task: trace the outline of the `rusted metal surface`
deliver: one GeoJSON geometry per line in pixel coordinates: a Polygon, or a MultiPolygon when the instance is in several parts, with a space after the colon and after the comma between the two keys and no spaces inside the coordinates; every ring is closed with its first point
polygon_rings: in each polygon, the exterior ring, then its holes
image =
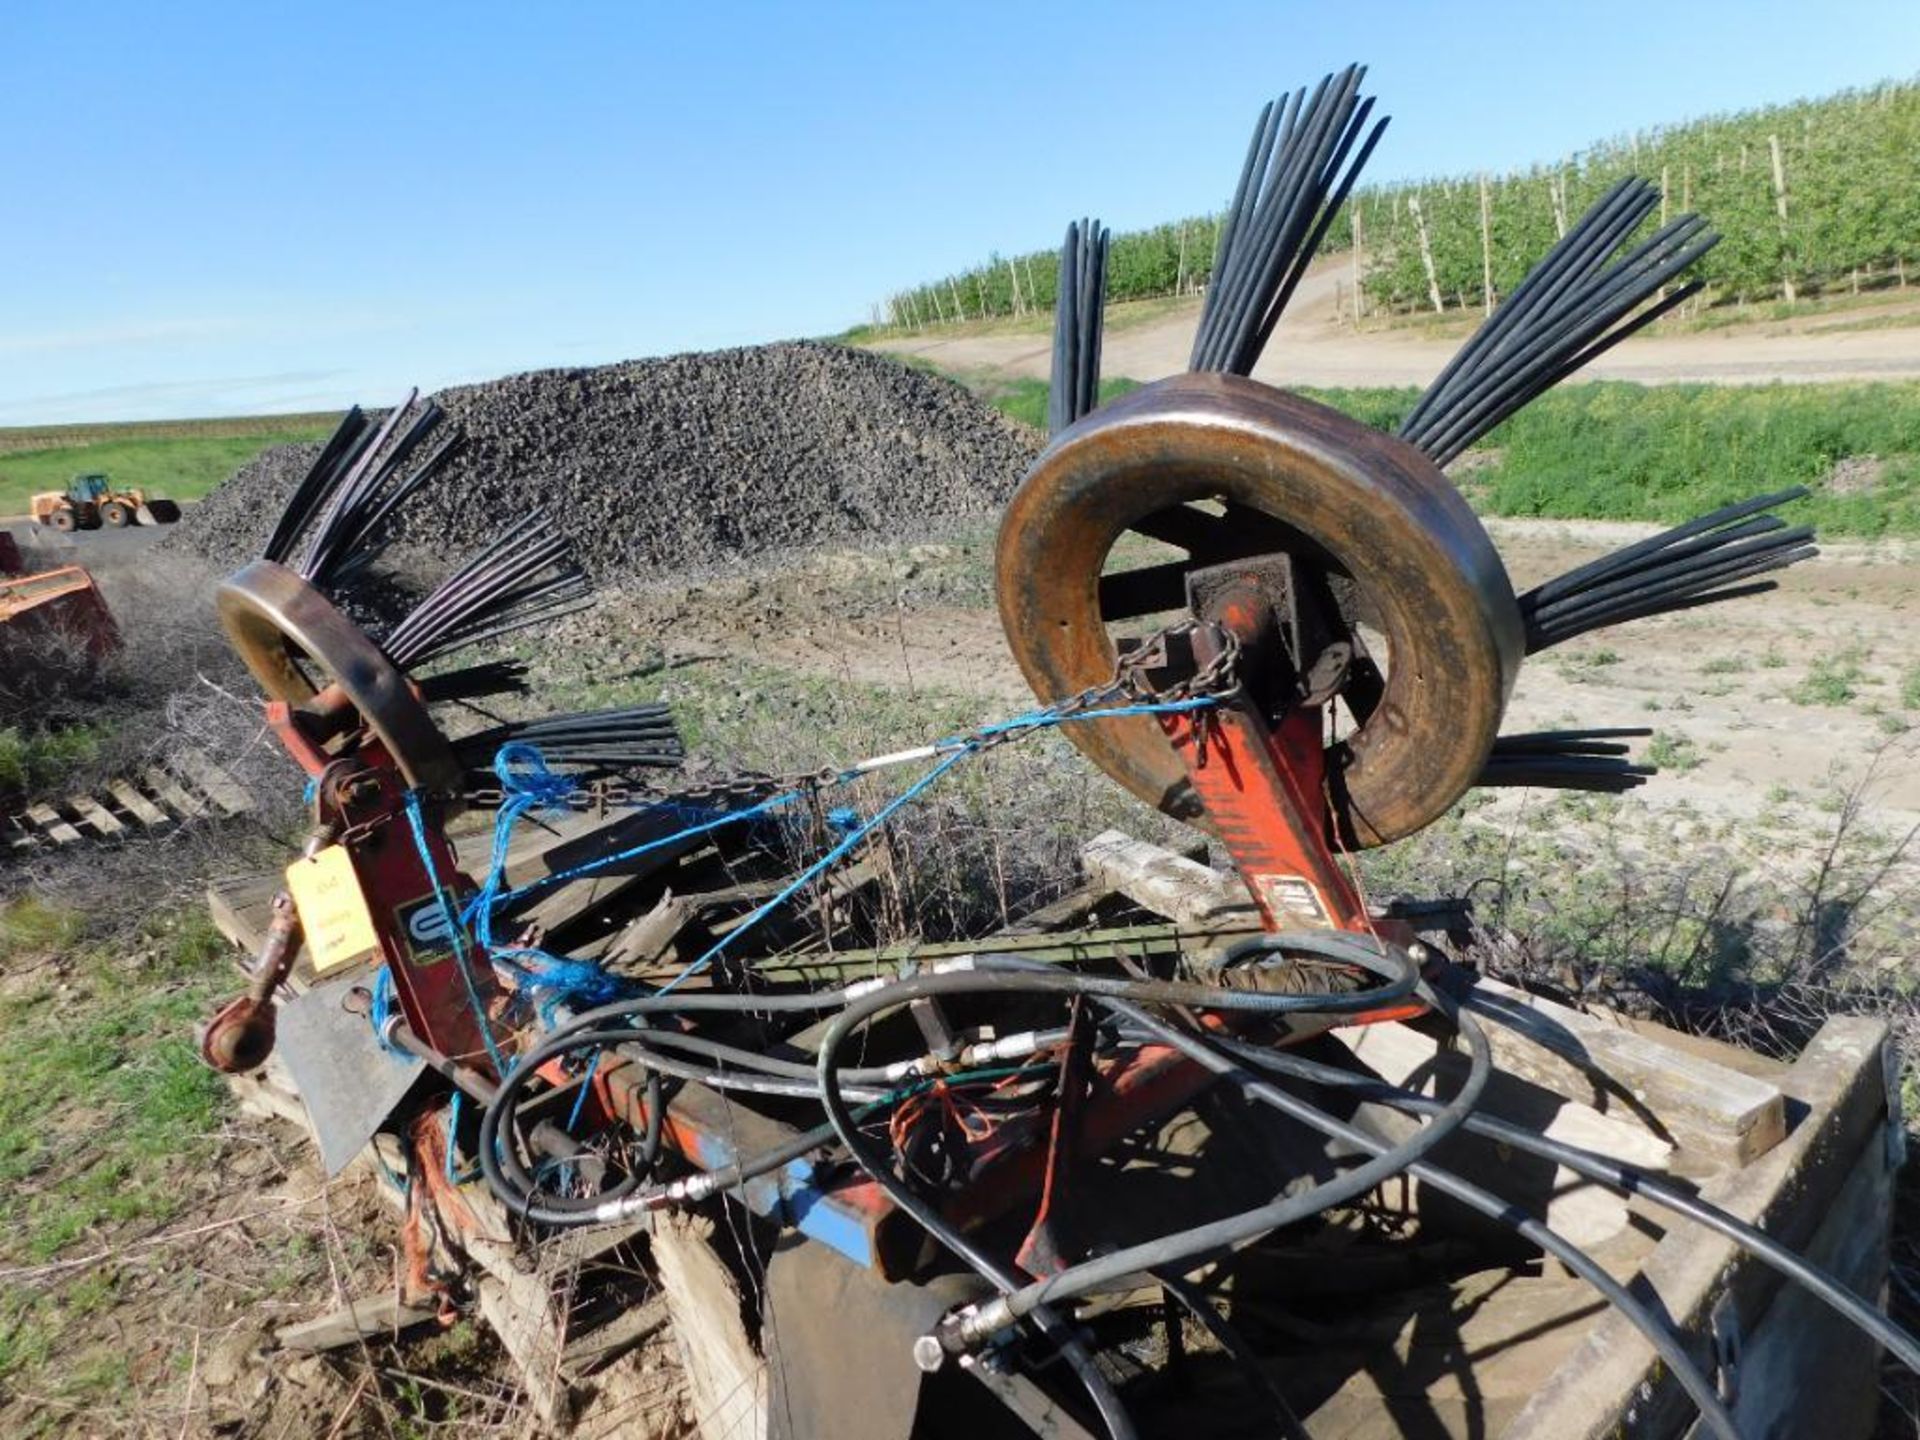
{"type": "Polygon", "coordinates": [[[10,664],[28,667],[35,661],[34,646],[51,646],[82,651],[97,661],[121,648],[117,623],[90,572],[79,566],[64,566],[0,582],[0,652],[10,664]]]}
{"type": "MultiPolygon", "coordinates": [[[[1259,541],[1357,585],[1356,610],[1385,633],[1390,657],[1383,687],[1363,722],[1328,758],[1338,822],[1356,847],[1402,838],[1442,815],[1485,764],[1521,660],[1524,636],[1511,585],[1487,535],[1453,486],[1419,451],[1324,407],[1237,376],[1187,374],[1158,382],[1103,408],[1063,433],[1036,463],[1005,513],[996,554],[998,603],[1011,651],[1042,701],[1061,700],[1109,676],[1117,656],[1100,600],[1118,581],[1101,573],[1116,542],[1129,530],[1178,534],[1197,564],[1245,550],[1246,514],[1265,526],[1259,541]],[[1181,506],[1211,500],[1233,508],[1225,518],[1181,506]]],[[[1204,813],[1178,757],[1151,717],[1128,717],[1066,727],[1071,740],[1133,793],[1182,820],[1204,826],[1204,813]]],[[[1167,609],[1186,602],[1165,582],[1167,609]]],[[[1189,566],[1173,565],[1163,580],[1176,583],[1189,566]]]]}
{"type": "Polygon", "coordinates": [[[244,1074],[263,1065],[275,1044],[277,1008],[273,1002],[274,994],[289,974],[301,943],[301,924],[291,895],[283,888],[272,901],[272,921],[248,990],[225,1006],[208,1024],[201,1038],[201,1054],[207,1065],[224,1074],[244,1074]]]}
{"type": "Polygon", "coordinates": [[[374,733],[413,787],[446,791],[458,786],[463,774],[445,739],[405,676],[360,629],[309,583],[289,568],[264,560],[249,564],[218,587],[217,610],[230,642],[272,700],[285,703],[298,712],[335,689],[374,733]],[[329,686],[318,687],[303,661],[332,677],[329,686]]]}

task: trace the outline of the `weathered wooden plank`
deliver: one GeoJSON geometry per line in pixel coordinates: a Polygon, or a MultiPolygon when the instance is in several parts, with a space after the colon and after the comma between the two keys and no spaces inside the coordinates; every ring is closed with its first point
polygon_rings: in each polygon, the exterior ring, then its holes
{"type": "MultiPolygon", "coordinates": [[[[1784,1132],[1784,1104],[1777,1085],[1719,1064],[1692,1049],[1662,1043],[1663,1026],[1634,1027],[1584,1013],[1488,979],[1477,985],[1470,1006],[1493,1021],[1486,1026],[1499,1066],[1604,1113],[1626,1117],[1680,1145],[1686,1165],[1695,1170],[1744,1164],[1777,1143],[1784,1132]]],[[[1196,926],[1243,924],[1252,912],[1244,887],[1237,879],[1116,831],[1107,831],[1086,846],[1082,858],[1092,876],[1145,907],[1196,926]]]]}
{"type": "Polygon", "coordinates": [[[1082,863],[1091,883],[1124,895],[1145,908],[1183,925],[1205,927],[1258,921],[1257,910],[1241,882],[1212,868],[1114,829],[1099,834],[1082,849],[1082,863]]]}
{"type": "MultiPolygon", "coordinates": [[[[1788,1137],[1746,1169],[1717,1177],[1702,1187],[1703,1196],[1795,1248],[1803,1247],[1834,1208],[1848,1178],[1884,1144],[1887,1110],[1882,1056],[1888,1033],[1885,1023],[1858,1017],[1831,1017],[1782,1080],[1801,1110],[1788,1137]]],[[[1506,1433],[1505,1440],[1598,1440],[1602,1436],[1677,1436],[1685,1431],[1689,1408],[1643,1336],[1619,1315],[1600,1317],[1579,1347],[1540,1390],[1506,1433]]],[[[1710,1312],[1721,1296],[1731,1294],[1743,1328],[1751,1330],[1784,1281],[1732,1243],[1679,1220],[1669,1231],[1642,1272],[1641,1282],[1704,1357],[1710,1312]]],[[[1846,1435],[1831,1426],[1825,1383],[1800,1393],[1795,1413],[1771,1417],[1765,1433],[1846,1435]]],[[[1890,1216],[1882,1206],[1870,1224],[1884,1231],[1890,1216]]],[[[1871,1341],[1856,1335],[1848,1343],[1872,1350],[1871,1341]]],[[[1863,1286],[1863,1294],[1877,1291],[1878,1277],[1863,1286]]]]}
{"type": "MultiPolygon", "coordinates": [[[[1565,1169],[1544,1162],[1534,1167],[1488,1143],[1463,1136],[1444,1157],[1448,1166],[1524,1205],[1532,1213],[1543,1206],[1548,1225],[1585,1249],[1615,1236],[1627,1225],[1633,1208],[1626,1199],[1565,1169]],[[1518,1195],[1515,1186],[1525,1186],[1533,1193],[1518,1195]]],[[[1511,1075],[1495,1076],[1482,1108],[1561,1142],[1605,1154],[1658,1173],[1667,1169],[1674,1146],[1637,1123],[1604,1113],[1511,1075]]],[[[1336,1035],[1359,1060],[1390,1083],[1448,1096],[1469,1065],[1465,1054],[1444,1049],[1437,1039],[1402,1024],[1377,1024],[1336,1031],[1336,1035]]]]}
{"type": "Polygon", "coordinates": [[[561,1372],[565,1338],[564,1317],[556,1314],[548,1274],[523,1272],[511,1240],[512,1228],[505,1210],[483,1186],[466,1186],[460,1198],[473,1214],[475,1225],[462,1228],[457,1244],[484,1270],[477,1285],[482,1313],[515,1363],[533,1409],[548,1426],[564,1426],[571,1415],[571,1396],[561,1372]]]}
{"type": "Polygon", "coordinates": [[[670,1322],[665,1298],[657,1295],[625,1310],[608,1322],[582,1335],[569,1337],[562,1360],[562,1374],[571,1382],[596,1373],[651,1337],[670,1322]]]}
{"type": "Polygon", "coordinates": [[[168,823],[170,817],[125,779],[116,778],[108,782],[108,788],[114,799],[143,826],[158,827],[168,823]]]}
{"type": "Polygon", "coordinates": [[[41,830],[48,838],[61,845],[80,843],[83,838],[78,831],[50,806],[43,804],[29,805],[25,813],[41,830]]]}
{"type": "Polygon", "coordinates": [[[89,796],[78,795],[67,798],[67,805],[88,826],[104,839],[121,839],[128,833],[126,827],[110,812],[89,796]]]}
{"type": "Polygon", "coordinates": [[[744,1327],[740,1292],[708,1242],[712,1222],[678,1214],[656,1227],[651,1244],[689,1384],[697,1427],[702,1440],[766,1440],[768,1385],[765,1363],[756,1352],[744,1327]]]}
{"type": "Polygon", "coordinates": [[[255,808],[252,798],[233,777],[203,754],[194,750],[180,750],[173,755],[172,762],[177,771],[202,791],[225,816],[232,816],[250,812],[255,808]]]}
{"type": "Polygon", "coordinates": [[[1465,1008],[1489,1021],[1486,1027],[1498,1066],[1609,1114],[1636,1116],[1644,1126],[1671,1137],[1683,1152],[1689,1169],[1745,1165],[1780,1142],[1785,1133],[1785,1103],[1779,1086],[1661,1041],[1659,1027],[1632,1029],[1484,977],[1469,994],[1465,1008]]]}
{"type": "Polygon", "coordinates": [[[210,814],[207,804],[181,787],[169,774],[157,768],[149,768],[143,771],[142,778],[149,792],[160,800],[182,818],[203,818],[210,814]]]}
{"type": "Polygon", "coordinates": [[[398,1336],[402,1331],[438,1320],[440,1306],[407,1304],[395,1293],[357,1299],[325,1315],[280,1329],[275,1336],[282,1349],[309,1352],[322,1352],[353,1344],[363,1339],[398,1336]]]}

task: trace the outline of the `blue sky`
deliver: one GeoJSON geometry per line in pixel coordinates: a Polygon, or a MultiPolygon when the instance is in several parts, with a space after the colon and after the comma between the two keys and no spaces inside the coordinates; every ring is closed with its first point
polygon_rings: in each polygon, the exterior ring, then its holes
{"type": "Polygon", "coordinates": [[[891,290],[1001,252],[1054,244],[1068,216],[1094,212],[1121,229],[1218,207],[1231,187],[1247,128],[1263,99],[1357,57],[1394,122],[1368,173],[1375,180],[1523,164],[1650,124],[1920,72],[1920,5],[1911,0],[1631,5],[1522,0],[1417,4],[1003,5],[485,4],[175,4],[0,0],[0,425],[317,409],[532,368],[838,331],[891,290]]]}

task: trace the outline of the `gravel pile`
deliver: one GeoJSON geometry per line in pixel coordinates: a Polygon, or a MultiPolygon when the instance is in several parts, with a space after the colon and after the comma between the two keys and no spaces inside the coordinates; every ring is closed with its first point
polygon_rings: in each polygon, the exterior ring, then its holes
{"type": "MultiPolygon", "coordinates": [[[[863,351],[805,341],[595,367],[534,372],[441,392],[437,397],[468,441],[459,458],[408,503],[397,531],[404,545],[451,559],[506,520],[541,506],[570,534],[581,562],[601,581],[699,569],[825,542],[924,534],[965,518],[991,515],[1005,502],[1036,452],[1037,438],[949,381],[863,351]]],[[[184,545],[226,568],[251,559],[319,447],[293,446],[267,451],[192,509],[170,544],[184,545]]]]}

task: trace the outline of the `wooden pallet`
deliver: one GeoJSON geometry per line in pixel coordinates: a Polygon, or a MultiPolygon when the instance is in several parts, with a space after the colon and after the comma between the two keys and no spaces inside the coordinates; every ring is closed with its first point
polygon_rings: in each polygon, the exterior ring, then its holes
{"type": "Polygon", "coordinates": [[[168,767],[148,766],[137,775],[114,778],[95,790],[34,804],[15,814],[0,816],[0,843],[10,853],[74,846],[90,842],[114,842],[208,818],[227,818],[251,812],[255,806],[247,791],[226,771],[200,752],[184,751],[173,757],[168,767]]]}

